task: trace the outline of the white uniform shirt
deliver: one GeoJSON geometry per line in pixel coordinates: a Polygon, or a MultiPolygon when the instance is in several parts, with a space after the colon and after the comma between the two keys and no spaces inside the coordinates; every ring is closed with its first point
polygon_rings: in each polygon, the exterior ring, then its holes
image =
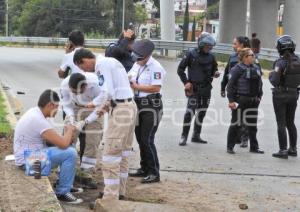
{"type": "MultiPolygon", "coordinates": [[[[162,86],[164,78],[165,78],[166,72],[159,62],[152,57],[150,57],[150,58],[145,66],[140,66],[139,64],[135,63],[132,68],[129,72],[128,74],[132,81],[142,85],[158,85],[162,86]]],[[[145,97],[152,93],[148,93],[140,91],[135,91],[135,96],[138,97],[145,97]]],[[[160,90],[161,94],[162,90],[160,90]]]]}
{"type": "Polygon", "coordinates": [[[60,68],[62,71],[66,71],[69,66],[70,70],[70,75],[76,73],[83,73],[83,69],[82,71],[78,66],[75,65],[73,61],[74,55],[76,51],[77,50],[81,48],[80,46],[79,48],[75,48],[72,52],[65,54],[61,64],[60,68]]]}
{"type": "Polygon", "coordinates": [[[14,149],[15,163],[19,166],[25,164],[24,157],[24,150],[38,150],[42,149],[46,147],[42,135],[46,130],[53,129],[49,121],[45,117],[38,106],[30,109],[21,117],[16,126],[14,136],[14,149]]]}
{"type": "Polygon", "coordinates": [[[133,94],[126,71],[122,64],[117,60],[113,58],[109,57],[104,57],[101,55],[99,55],[96,61],[95,72],[98,78],[99,83],[103,92],[101,92],[101,97],[98,98],[102,104],[109,100],[122,100],[126,99],[133,98],[133,94]]]}
{"type": "MultiPolygon", "coordinates": [[[[74,116],[74,107],[75,105],[83,107],[87,105],[88,103],[92,102],[96,106],[100,106],[101,102],[100,95],[102,91],[101,90],[98,79],[93,73],[83,72],[85,73],[81,73],[86,77],[87,87],[83,94],[76,95],[72,93],[70,88],[69,87],[69,82],[70,76],[69,76],[62,81],[61,86],[61,99],[63,107],[63,109],[67,116],[74,116]]],[[[95,111],[89,115],[86,119],[87,122],[90,123],[96,120],[98,116],[96,115],[96,111],[95,111]]]]}

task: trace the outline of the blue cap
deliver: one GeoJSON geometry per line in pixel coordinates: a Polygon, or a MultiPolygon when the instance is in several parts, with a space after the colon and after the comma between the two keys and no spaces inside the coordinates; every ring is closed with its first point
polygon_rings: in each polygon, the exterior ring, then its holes
{"type": "Polygon", "coordinates": [[[137,55],[139,59],[140,58],[144,58],[151,55],[155,47],[154,43],[151,41],[147,39],[142,39],[144,40],[135,41],[132,47],[132,49],[133,55],[137,55]]]}

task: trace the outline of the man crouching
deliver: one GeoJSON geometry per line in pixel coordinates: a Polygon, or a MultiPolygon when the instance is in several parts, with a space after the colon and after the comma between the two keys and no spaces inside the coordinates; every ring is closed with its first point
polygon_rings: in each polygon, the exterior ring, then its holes
{"type": "Polygon", "coordinates": [[[59,179],[55,192],[59,200],[75,204],[82,203],[81,199],[75,197],[71,192],[75,174],[75,168],[77,156],[76,150],[71,146],[73,133],[75,132],[76,128],[70,124],[65,127],[65,132],[63,136],[59,135],[50,124],[47,119],[55,117],[58,109],[60,100],[58,94],[51,90],[46,90],[41,95],[38,102],[38,107],[31,108],[20,119],[17,124],[14,135],[14,153],[17,166],[24,166],[25,162],[24,157],[24,151],[29,150],[34,151],[46,148],[50,153],[50,157],[52,168],[58,167],[60,168],[59,179]],[[46,141],[56,146],[54,147],[47,147],[44,141],[46,141]]]}

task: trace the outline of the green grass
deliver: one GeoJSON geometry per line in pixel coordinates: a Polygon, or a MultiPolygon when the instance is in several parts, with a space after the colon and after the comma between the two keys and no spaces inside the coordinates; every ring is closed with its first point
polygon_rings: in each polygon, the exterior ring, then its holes
{"type": "Polygon", "coordinates": [[[11,127],[9,123],[6,119],[7,112],[3,102],[4,102],[4,100],[2,96],[0,94],[0,134],[5,135],[9,134],[11,131],[11,127]]]}

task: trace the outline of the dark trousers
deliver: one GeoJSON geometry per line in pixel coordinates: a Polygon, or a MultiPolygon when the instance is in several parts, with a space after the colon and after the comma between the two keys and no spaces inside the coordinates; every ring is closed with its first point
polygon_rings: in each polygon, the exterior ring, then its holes
{"type": "Polygon", "coordinates": [[[234,148],[235,145],[240,138],[241,128],[243,124],[248,130],[250,142],[250,150],[254,150],[259,149],[259,147],[256,135],[257,133],[257,122],[258,110],[259,102],[255,99],[257,98],[248,97],[240,96],[237,101],[239,104],[238,108],[234,110],[232,110],[232,113],[231,124],[228,131],[227,140],[227,148],[234,148]]]}
{"type": "Polygon", "coordinates": [[[277,125],[278,136],[279,142],[279,146],[280,150],[286,150],[287,148],[287,136],[286,129],[288,130],[290,145],[291,148],[296,148],[297,144],[297,130],[294,122],[295,118],[295,113],[297,106],[298,93],[290,93],[286,92],[280,93],[273,92],[273,104],[276,117],[277,125]]]}
{"type": "Polygon", "coordinates": [[[138,103],[137,105],[139,109],[138,112],[138,122],[135,131],[136,138],[139,145],[140,150],[140,154],[141,162],[140,160],[141,169],[149,175],[151,174],[159,176],[159,171],[160,167],[156,147],[154,142],[155,140],[155,135],[157,131],[160,121],[162,117],[162,106],[158,108],[146,108],[142,109],[138,103]]]}
{"type": "Polygon", "coordinates": [[[189,132],[191,124],[191,122],[195,114],[194,128],[194,130],[193,137],[195,137],[200,136],[203,120],[206,114],[210,101],[210,97],[196,96],[192,96],[188,98],[187,108],[184,117],[182,136],[187,137],[188,137],[189,132]]]}

